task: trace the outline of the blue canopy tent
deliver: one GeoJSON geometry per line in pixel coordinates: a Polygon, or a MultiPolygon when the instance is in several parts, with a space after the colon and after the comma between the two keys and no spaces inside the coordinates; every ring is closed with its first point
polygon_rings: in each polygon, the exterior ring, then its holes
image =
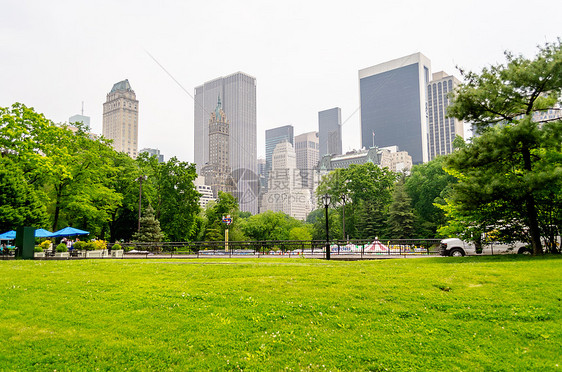
{"type": "MultiPolygon", "coordinates": [[[[16,232],[15,230],[11,230],[2,234],[0,234],[0,240],[15,240],[16,236],[16,232]]],[[[35,232],[35,236],[36,238],[40,238],[51,237],[52,233],[44,229],[36,229],[35,232]]]]}
{"type": "Polygon", "coordinates": [[[52,235],[52,233],[51,232],[41,228],[35,230],[35,237],[38,238],[42,238],[51,237],[52,235]]]}
{"type": "Polygon", "coordinates": [[[15,230],[11,230],[11,231],[6,232],[2,234],[0,234],[0,240],[15,240],[16,236],[16,232],[15,230]]]}
{"type": "Polygon", "coordinates": [[[89,233],[90,232],[70,227],[67,227],[55,232],[54,232],[49,236],[52,237],[67,237],[83,235],[88,235],[89,233]]]}

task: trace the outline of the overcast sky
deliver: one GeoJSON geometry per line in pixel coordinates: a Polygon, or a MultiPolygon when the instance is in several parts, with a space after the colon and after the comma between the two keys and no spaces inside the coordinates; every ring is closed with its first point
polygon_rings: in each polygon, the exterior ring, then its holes
{"type": "Polygon", "coordinates": [[[561,35],[562,0],[510,1],[422,1],[416,0],[368,1],[291,1],[218,1],[209,0],[193,1],[106,1],[54,0],[48,1],[0,0],[0,106],[4,107],[20,101],[56,122],[67,122],[69,117],[80,112],[84,100],[84,114],[91,117],[92,132],[102,133],[102,105],[114,83],[128,78],[139,102],[139,149],[146,147],[159,148],[168,160],[173,155],[184,161],[193,161],[193,101],[148,54],[149,53],[192,95],[194,87],[214,78],[242,71],[257,78],[258,157],[264,157],[265,129],[291,124],[295,129],[295,135],[318,129],[318,111],[338,106],[342,109],[344,151],[360,147],[358,70],[370,66],[420,51],[432,61],[432,72],[443,71],[457,75],[455,65],[475,71],[491,64],[504,61],[503,50],[509,50],[529,56],[535,55],[537,45],[555,41],[561,35]]]}

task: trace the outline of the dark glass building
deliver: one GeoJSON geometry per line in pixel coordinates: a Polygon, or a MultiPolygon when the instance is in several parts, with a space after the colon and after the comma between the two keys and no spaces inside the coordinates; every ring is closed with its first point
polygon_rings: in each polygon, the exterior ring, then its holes
{"type": "Polygon", "coordinates": [[[341,115],[341,109],[338,107],[318,112],[318,116],[319,152],[320,157],[328,154],[337,155],[342,154],[341,115]]]}
{"type": "Polygon", "coordinates": [[[359,75],[361,111],[361,135],[362,147],[367,148],[374,147],[398,146],[401,151],[407,151],[412,158],[413,163],[417,164],[428,161],[428,139],[426,106],[427,88],[430,79],[431,67],[430,60],[419,52],[411,55],[360,70],[359,75]]]}

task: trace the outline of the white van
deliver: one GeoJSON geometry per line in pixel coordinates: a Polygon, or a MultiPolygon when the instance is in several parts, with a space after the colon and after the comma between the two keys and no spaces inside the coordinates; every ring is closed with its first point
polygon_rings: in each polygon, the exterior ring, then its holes
{"type": "Polygon", "coordinates": [[[532,250],[529,244],[521,242],[507,243],[497,242],[483,243],[479,249],[473,242],[466,242],[457,238],[441,239],[440,252],[441,256],[456,256],[458,257],[468,255],[482,255],[505,254],[531,254],[532,250]]]}

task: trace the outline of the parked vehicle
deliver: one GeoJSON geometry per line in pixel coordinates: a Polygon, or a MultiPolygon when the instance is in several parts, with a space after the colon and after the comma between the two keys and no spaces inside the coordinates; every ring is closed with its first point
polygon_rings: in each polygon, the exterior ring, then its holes
{"type": "Polygon", "coordinates": [[[493,242],[483,243],[478,247],[474,242],[467,242],[457,238],[441,239],[440,250],[440,254],[443,256],[453,256],[458,257],[468,255],[482,255],[505,254],[531,254],[532,251],[528,244],[521,242],[508,243],[498,242],[493,242]]]}

